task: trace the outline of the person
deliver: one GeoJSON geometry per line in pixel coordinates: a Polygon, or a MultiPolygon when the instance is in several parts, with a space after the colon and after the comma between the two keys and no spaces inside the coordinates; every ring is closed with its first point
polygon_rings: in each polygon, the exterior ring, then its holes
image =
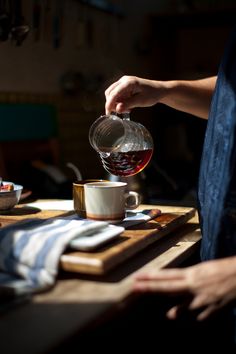
{"type": "MultiPolygon", "coordinates": [[[[234,29],[226,46],[217,75],[196,80],[183,80],[161,81],[148,79],[132,76],[124,76],[109,86],[105,92],[106,101],[105,108],[107,114],[113,111],[120,113],[131,110],[136,107],[148,107],[160,103],[167,105],[177,110],[189,113],[203,119],[208,119],[201,161],[198,185],[198,211],[202,236],[200,253],[201,257],[200,261],[189,266],[176,268],[158,270],[154,273],[137,274],[133,286],[134,292],[145,294],[150,293],[174,296],[175,300],[165,314],[169,320],[176,320],[185,314],[191,315],[195,322],[203,323],[213,318],[212,324],[219,313],[223,313],[223,320],[220,324],[222,337],[224,333],[230,334],[227,339],[230,348],[235,352],[236,332],[236,174],[236,33],[234,29]]],[[[227,343],[218,341],[216,332],[211,338],[216,343],[227,343]]]]}

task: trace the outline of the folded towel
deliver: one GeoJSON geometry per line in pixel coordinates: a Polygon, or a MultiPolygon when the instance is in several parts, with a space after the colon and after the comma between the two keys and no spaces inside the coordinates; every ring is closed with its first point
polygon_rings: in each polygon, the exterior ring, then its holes
{"type": "Polygon", "coordinates": [[[59,217],[47,220],[37,219],[28,219],[0,229],[0,300],[11,297],[20,297],[34,293],[42,290],[46,290],[54,285],[58,271],[58,267],[61,255],[68,246],[77,249],[91,250],[98,245],[121,234],[126,228],[154,218],[160,214],[160,210],[144,210],[137,212],[130,212],[120,225],[110,225],[106,222],[89,220],[80,218],[75,214],[65,217],[59,217]],[[94,237],[93,242],[86,240],[86,238],[94,237]]]}
{"type": "Polygon", "coordinates": [[[92,235],[99,231],[108,227],[108,223],[101,221],[95,221],[84,219],[79,219],[77,215],[71,215],[73,216],[61,218],[61,217],[47,220],[37,219],[31,219],[0,229],[0,272],[0,295],[11,293],[16,295],[43,290],[53,285],[57,274],[60,257],[72,239],[86,235],[92,235]]]}

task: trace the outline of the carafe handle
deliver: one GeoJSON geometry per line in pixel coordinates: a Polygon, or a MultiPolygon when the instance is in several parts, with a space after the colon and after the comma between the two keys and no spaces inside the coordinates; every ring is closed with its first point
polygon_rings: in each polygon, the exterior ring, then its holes
{"type": "Polygon", "coordinates": [[[130,120],[130,112],[126,112],[122,113],[111,112],[111,115],[113,115],[117,116],[122,119],[125,120],[130,120]]]}
{"type": "Polygon", "coordinates": [[[130,120],[130,112],[125,112],[124,114],[123,112],[121,118],[124,120],[130,120]]]}

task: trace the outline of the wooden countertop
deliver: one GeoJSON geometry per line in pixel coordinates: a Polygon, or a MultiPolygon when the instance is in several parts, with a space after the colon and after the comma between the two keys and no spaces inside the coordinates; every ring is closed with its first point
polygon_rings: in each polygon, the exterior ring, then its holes
{"type": "MultiPolygon", "coordinates": [[[[35,295],[31,301],[14,307],[0,315],[0,324],[1,352],[10,354],[19,352],[32,353],[42,353],[48,351],[68,339],[74,334],[114,310],[127,301],[132,301],[132,287],[134,275],[138,272],[172,266],[178,266],[192,254],[199,246],[201,236],[199,228],[197,214],[192,219],[164,238],[159,240],[129,259],[120,264],[106,275],[90,275],[60,271],[58,279],[54,288],[47,292],[35,295]]],[[[157,208],[167,212],[174,212],[184,210],[184,207],[151,205],[144,205],[143,208],[157,208]]]]}

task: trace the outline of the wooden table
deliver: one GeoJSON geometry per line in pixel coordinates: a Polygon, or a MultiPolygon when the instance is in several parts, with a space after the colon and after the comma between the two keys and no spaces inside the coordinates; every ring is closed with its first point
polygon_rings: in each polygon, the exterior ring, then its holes
{"type": "MultiPolygon", "coordinates": [[[[201,237],[197,214],[185,224],[158,241],[152,244],[134,256],[120,264],[106,275],[88,275],[61,271],[55,287],[50,291],[35,295],[31,301],[17,306],[0,315],[0,343],[1,353],[45,353],[96,321],[103,318],[106,314],[115,312],[120,306],[128,301],[132,301],[132,287],[134,275],[138,272],[158,269],[170,266],[178,266],[198,249],[201,237]]],[[[167,211],[182,210],[182,207],[161,206],[157,205],[148,206],[141,207],[156,208],[167,211]]]]}

